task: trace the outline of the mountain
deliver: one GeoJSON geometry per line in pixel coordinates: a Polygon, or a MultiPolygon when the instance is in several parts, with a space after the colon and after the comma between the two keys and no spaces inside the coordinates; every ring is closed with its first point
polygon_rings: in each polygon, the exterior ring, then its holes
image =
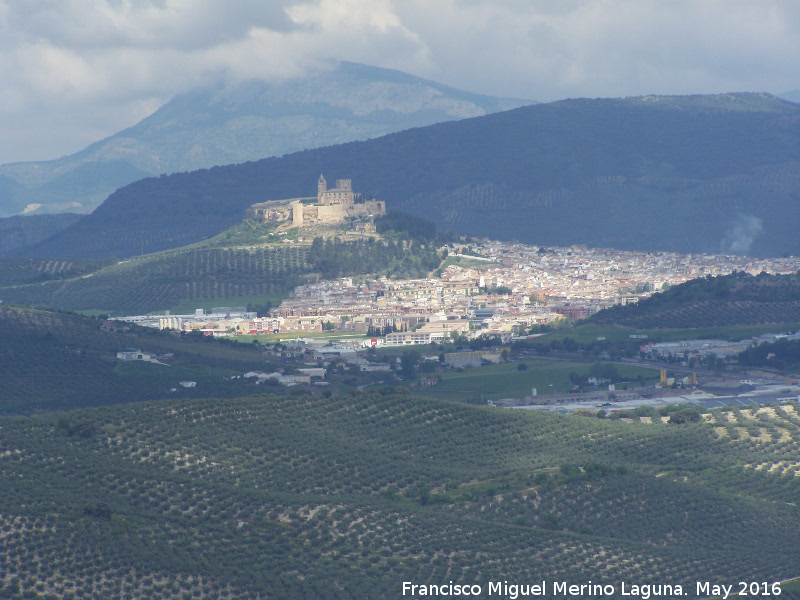
{"type": "Polygon", "coordinates": [[[796,232],[800,226],[800,106],[764,94],[745,93],[708,96],[577,99],[524,107],[491,115],[408,130],[376,139],[305,151],[279,158],[142,180],[115,192],[94,213],[26,253],[33,256],[120,257],[178,247],[216,234],[242,219],[245,209],[258,201],[314,195],[320,171],[328,178],[351,178],[355,189],[386,201],[388,208],[413,213],[459,233],[545,245],[583,244],[634,250],[780,255],[800,253],[796,232]]]}
{"type": "Polygon", "coordinates": [[[89,212],[117,188],[147,176],[191,170],[282,155],[305,149],[376,137],[395,131],[500,111],[532,103],[526,100],[489,97],[462,91],[398,71],[347,62],[332,63],[306,77],[272,82],[252,81],[210,88],[179,95],[139,123],[77,153],[56,160],[0,165],[0,217],[26,210],[42,212],[89,212]]]}

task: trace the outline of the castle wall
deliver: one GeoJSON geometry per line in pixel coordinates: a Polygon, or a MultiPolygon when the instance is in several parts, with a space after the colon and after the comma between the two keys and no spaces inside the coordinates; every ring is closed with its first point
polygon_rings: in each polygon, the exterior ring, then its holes
{"type": "Polygon", "coordinates": [[[344,205],[334,204],[336,205],[317,206],[317,218],[319,222],[333,223],[343,220],[346,215],[346,208],[344,205]]]}
{"type": "Polygon", "coordinates": [[[293,218],[293,225],[301,226],[305,223],[317,222],[322,223],[335,223],[343,221],[346,217],[358,217],[379,216],[385,214],[385,203],[380,201],[371,201],[361,204],[339,204],[317,205],[301,205],[303,214],[297,218],[293,218]]]}
{"type": "Polygon", "coordinates": [[[308,199],[302,198],[295,198],[297,199],[270,201],[255,204],[249,207],[245,213],[245,218],[257,220],[265,222],[279,222],[293,219],[292,207],[295,202],[308,199]]]}
{"type": "Polygon", "coordinates": [[[347,206],[346,213],[347,216],[359,217],[374,216],[380,216],[385,214],[385,203],[381,201],[369,201],[362,204],[355,204],[347,206]]]}

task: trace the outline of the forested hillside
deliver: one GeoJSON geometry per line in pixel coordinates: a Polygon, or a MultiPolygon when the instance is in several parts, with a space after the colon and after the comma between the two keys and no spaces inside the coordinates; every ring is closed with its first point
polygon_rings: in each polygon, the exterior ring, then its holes
{"type": "Polygon", "coordinates": [[[613,307],[599,312],[590,318],[590,323],[604,325],[618,325],[640,329],[718,327],[788,323],[800,323],[800,274],[786,275],[769,275],[764,272],[755,277],[742,272],[737,272],[730,275],[694,279],[634,304],[613,307]]]}
{"type": "Polygon", "coordinates": [[[24,418],[0,418],[0,531],[0,593],[11,597],[205,599],[400,598],[402,582],[480,584],[486,596],[488,582],[591,581],[606,584],[684,584],[687,597],[695,597],[694,581],[779,581],[795,575],[800,561],[797,463],[800,422],[795,406],[712,415],[707,422],[681,424],[630,422],[497,409],[429,400],[387,389],[328,398],[311,394],[133,404],[24,418]],[[733,439],[726,430],[738,424],[754,434],[733,439]]]}
{"type": "Polygon", "coordinates": [[[521,108],[487,116],[408,130],[373,140],[318,149],[250,163],[142,180],[115,192],[94,213],[51,240],[25,252],[38,256],[90,257],[125,256],[177,247],[218,233],[241,219],[245,209],[255,202],[313,195],[320,171],[329,179],[352,178],[355,190],[386,201],[389,208],[413,212],[459,233],[564,247],[576,243],[626,249],[771,255],[798,254],[796,230],[800,227],[800,106],[764,94],[728,94],[717,96],[659,97],[569,100],[521,108]]]}

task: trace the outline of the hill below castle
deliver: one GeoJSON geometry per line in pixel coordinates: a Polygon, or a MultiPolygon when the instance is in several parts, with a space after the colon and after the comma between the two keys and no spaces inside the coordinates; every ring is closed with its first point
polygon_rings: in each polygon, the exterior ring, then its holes
{"type": "Polygon", "coordinates": [[[177,247],[212,236],[241,219],[246,208],[256,202],[312,195],[319,172],[352,179],[357,189],[387,202],[387,209],[413,212],[459,233],[545,245],[583,244],[634,250],[782,255],[799,253],[796,232],[800,223],[800,106],[763,94],[729,94],[717,96],[655,97],[563,101],[520,108],[496,114],[409,130],[372,140],[319,149],[243,164],[142,180],[115,192],[94,213],[26,253],[39,256],[120,257],[177,247]]]}
{"type": "Polygon", "coordinates": [[[444,257],[435,249],[448,238],[434,229],[431,224],[410,216],[393,214],[375,219],[380,234],[346,234],[333,225],[276,232],[270,224],[248,220],[201,244],[124,260],[0,258],[0,303],[43,306],[67,310],[92,310],[118,315],[173,309],[184,301],[221,300],[248,298],[247,302],[286,294],[308,279],[361,275],[401,277],[423,277],[438,267],[444,257]],[[304,242],[297,232],[306,232],[304,242]]]}

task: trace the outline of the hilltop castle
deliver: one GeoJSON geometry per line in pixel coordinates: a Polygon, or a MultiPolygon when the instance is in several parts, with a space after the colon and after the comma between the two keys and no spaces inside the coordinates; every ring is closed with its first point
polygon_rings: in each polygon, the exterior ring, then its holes
{"type": "Polygon", "coordinates": [[[318,181],[317,204],[306,204],[301,199],[292,203],[292,225],[301,227],[307,223],[338,223],[349,217],[371,217],[385,214],[385,203],[380,201],[364,201],[360,194],[355,194],[352,189],[352,183],[351,179],[336,180],[336,187],[328,190],[326,181],[321,174],[318,181]]]}
{"type": "Polygon", "coordinates": [[[326,179],[321,175],[319,176],[316,203],[314,198],[300,198],[262,203],[251,206],[247,213],[247,217],[267,221],[287,221],[291,219],[292,226],[300,227],[315,223],[334,224],[339,223],[348,218],[359,219],[367,219],[385,214],[385,202],[363,199],[361,195],[353,192],[351,179],[336,180],[336,187],[328,189],[326,179]]]}

